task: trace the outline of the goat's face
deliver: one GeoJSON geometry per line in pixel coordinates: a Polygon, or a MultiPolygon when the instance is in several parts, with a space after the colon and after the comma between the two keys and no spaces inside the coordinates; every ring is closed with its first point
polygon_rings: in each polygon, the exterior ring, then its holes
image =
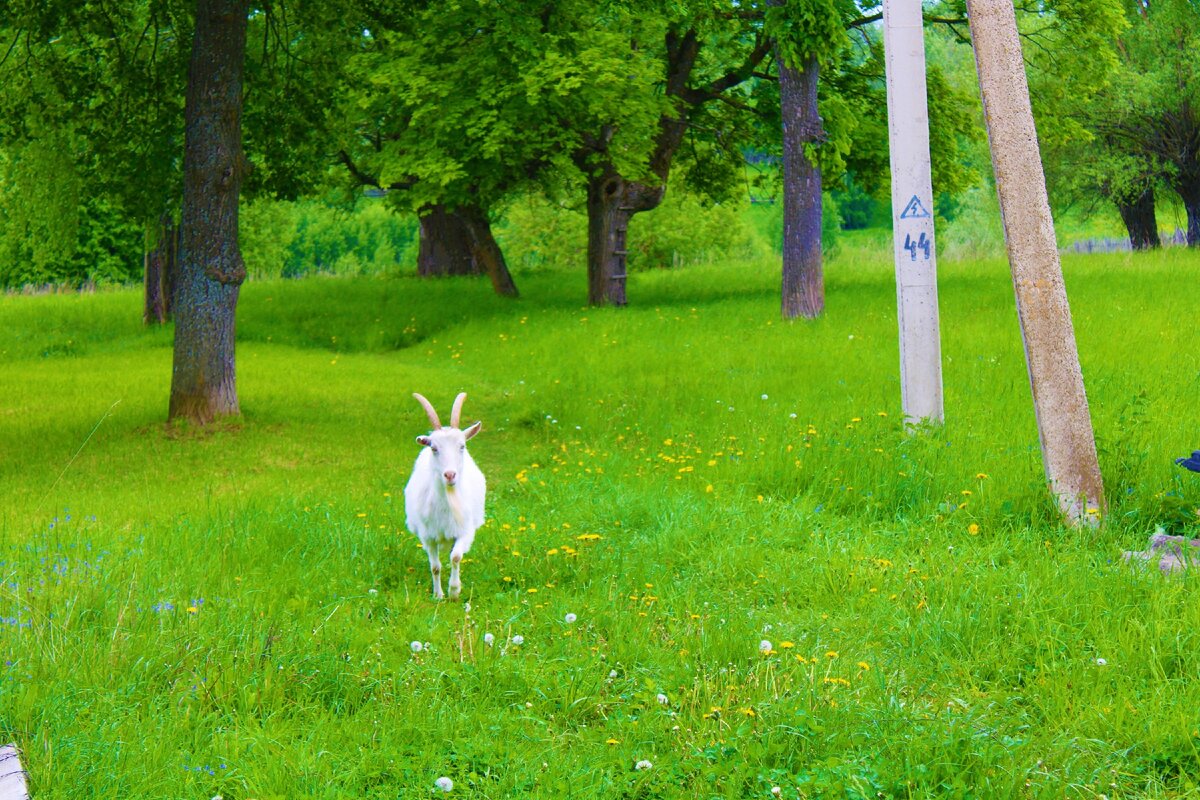
{"type": "Polygon", "coordinates": [[[477,422],[465,430],[454,428],[443,428],[432,431],[429,435],[417,436],[416,441],[421,445],[429,448],[433,458],[434,469],[447,487],[454,487],[461,475],[466,453],[466,442],[480,431],[482,422],[477,422]]]}

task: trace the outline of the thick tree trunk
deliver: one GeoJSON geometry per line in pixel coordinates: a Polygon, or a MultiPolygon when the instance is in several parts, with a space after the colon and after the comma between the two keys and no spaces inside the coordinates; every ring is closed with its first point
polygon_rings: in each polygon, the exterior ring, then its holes
{"type": "Polygon", "coordinates": [[[153,250],[147,252],[144,257],[145,276],[144,285],[144,323],[148,325],[153,324],[163,324],[170,318],[173,307],[174,291],[178,274],[178,258],[179,230],[173,223],[169,216],[164,216],[160,223],[158,243],[153,250]]]}
{"type": "Polygon", "coordinates": [[[197,0],[195,28],[188,76],[185,115],[184,190],[180,225],[182,231],[175,303],[176,328],[169,419],[187,419],[204,425],[219,417],[239,414],[235,367],[235,314],[240,286],[247,276],[238,243],[238,207],[241,182],[247,170],[241,139],[242,83],[248,8],[247,0],[197,0]]]}
{"type": "Polygon", "coordinates": [[[472,259],[477,268],[487,275],[491,281],[496,294],[509,297],[517,297],[519,293],[507,266],[502,252],[493,235],[487,214],[481,209],[472,205],[458,209],[457,214],[464,222],[468,232],[472,259]]]}
{"type": "Polygon", "coordinates": [[[419,234],[418,275],[422,277],[437,277],[451,275],[478,275],[482,271],[473,258],[471,233],[463,216],[450,210],[442,204],[423,207],[419,213],[419,234]]]}
{"type": "Polygon", "coordinates": [[[626,306],[627,254],[627,229],[633,215],[657,207],[665,195],[665,175],[663,185],[653,186],[625,180],[611,168],[589,178],[587,188],[588,244],[588,304],[594,306],[613,305],[626,306]]]}
{"type": "Polygon", "coordinates": [[[1200,247],[1200,178],[1193,180],[1178,180],[1174,187],[1183,202],[1187,217],[1186,243],[1188,247],[1200,247]]]}
{"type": "Polygon", "coordinates": [[[588,238],[587,262],[588,268],[588,304],[594,306],[609,305],[626,306],[627,253],[626,246],[627,230],[632,211],[623,205],[622,180],[614,174],[589,180],[587,192],[588,238]]]}
{"type": "Polygon", "coordinates": [[[816,318],[824,310],[824,294],[821,238],[822,226],[822,183],[820,169],[806,156],[804,144],[820,141],[824,135],[817,105],[819,67],[816,58],[810,58],[799,72],[779,60],[779,80],[782,122],[784,189],[784,233],[781,307],[784,318],[816,318]]]}
{"type": "Polygon", "coordinates": [[[1156,222],[1154,187],[1147,187],[1137,199],[1127,202],[1114,200],[1129,234],[1132,250],[1143,250],[1160,247],[1161,243],[1156,222]]]}

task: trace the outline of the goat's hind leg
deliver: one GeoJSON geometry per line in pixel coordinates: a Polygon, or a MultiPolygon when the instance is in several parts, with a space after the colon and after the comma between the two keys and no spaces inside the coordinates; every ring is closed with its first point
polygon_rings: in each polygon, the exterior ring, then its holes
{"type": "Polygon", "coordinates": [[[443,599],[443,594],[441,580],[441,563],[439,555],[439,547],[437,542],[422,543],[429,558],[432,582],[433,595],[434,599],[443,599]]]}

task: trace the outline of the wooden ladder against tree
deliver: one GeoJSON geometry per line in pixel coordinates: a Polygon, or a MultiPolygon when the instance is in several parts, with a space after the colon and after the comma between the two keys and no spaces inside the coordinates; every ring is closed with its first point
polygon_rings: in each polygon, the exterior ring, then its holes
{"type": "Polygon", "coordinates": [[[0,746],[0,800],[30,800],[24,772],[19,759],[19,752],[14,744],[0,746]]]}
{"type": "MultiPolygon", "coordinates": [[[[626,218],[626,221],[618,225],[615,230],[615,237],[613,254],[619,260],[620,270],[609,277],[611,281],[625,281],[627,277],[627,230],[628,222],[626,218]]],[[[635,210],[632,206],[619,206],[619,210],[630,212],[635,210]]]]}

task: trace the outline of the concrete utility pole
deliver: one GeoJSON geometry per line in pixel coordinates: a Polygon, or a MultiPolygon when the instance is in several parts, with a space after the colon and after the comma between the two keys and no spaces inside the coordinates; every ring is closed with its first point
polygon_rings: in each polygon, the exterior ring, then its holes
{"type": "Polygon", "coordinates": [[[925,62],[921,0],[883,0],[884,34],[892,194],[893,233],[896,273],[902,403],[906,422],[944,421],[937,291],[925,62]]]}
{"type": "Polygon", "coordinates": [[[20,763],[18,750],[15,745],[9,744],[0,747],[0,800],[29,800],[30,797],[25,779],[25,773],[20,763]]]}
{"type": "Polygon", "coordinates": [[[1104,505],[1102,481],[1043,173],[1012,0],[967,0],[967,8],[1020,323],[1022,332],[1046,477],[1062,512],[1072,524],[1096,525],[1104,505]]]}

